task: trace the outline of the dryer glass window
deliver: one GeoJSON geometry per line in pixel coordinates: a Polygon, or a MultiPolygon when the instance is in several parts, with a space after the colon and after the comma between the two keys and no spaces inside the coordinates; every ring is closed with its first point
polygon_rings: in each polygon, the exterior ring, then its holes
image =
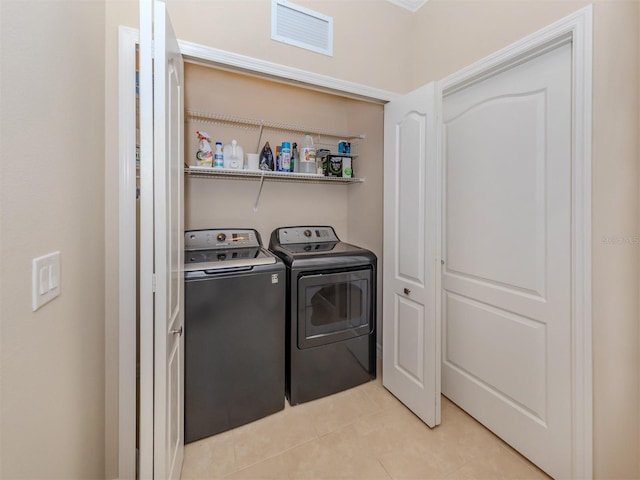
{"type": "Polygon", "coordinates": [[[372,327],[371,310],[371,269],[354,271],[306,275],[301,277],[299,281],[298,338],[300,348],[326,344],[370,333],[372,327]]]}

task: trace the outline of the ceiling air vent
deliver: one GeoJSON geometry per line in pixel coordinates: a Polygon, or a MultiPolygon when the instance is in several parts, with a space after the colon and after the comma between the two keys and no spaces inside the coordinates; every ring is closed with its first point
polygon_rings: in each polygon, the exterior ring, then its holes
{"type": "Polygon", "coordinates": [[[333,57],[333,18],[294,4],[286,0],[272,0],[271,39],[333,57]]]}

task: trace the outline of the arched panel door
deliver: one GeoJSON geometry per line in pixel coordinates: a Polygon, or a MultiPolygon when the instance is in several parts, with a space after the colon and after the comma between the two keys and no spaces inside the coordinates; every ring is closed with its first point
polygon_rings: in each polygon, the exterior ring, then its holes
{"type": "Polygon", "coordinates": [[[384,230],[383,325],[383,385],[404,403],[430,427],[440,424],[440,326],[439,299],[436,293],[440,271],[437,257],[438,181],[436,158],[437,146],[435,114],[435,84],[431,83],[385,105],[384,230]]]}

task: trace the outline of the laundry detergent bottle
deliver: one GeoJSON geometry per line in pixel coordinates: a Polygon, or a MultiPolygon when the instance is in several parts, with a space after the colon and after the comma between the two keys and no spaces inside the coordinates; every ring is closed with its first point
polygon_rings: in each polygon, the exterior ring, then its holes
{"type": "Polygon", "coordinates": [[[300,150],[299,160],[298,161],[299,167],[298,171],[301,173],[315,174],[317,173],[316,162],[316,152],[311,135],[308,132],[305,136],[305,140],[300,150]]]}
{"type": "Polygon", "coordinates": [[[244,163],[244,153],[242,147],[238,145],[236,140],[232,140],[231,144],[224,145],[223,156],[224,154],[224,168],[233,169],[243,169],[244,163]]]}
{"type": "Polygon", "coordinates": [[[206,132],[198,131],[197,130],[196,134],[199,141],[199,146],[196,155],[197,166],[213,167],[213,152],[211,147],[209,143],[210,141],[210,136],[206,132]]]}

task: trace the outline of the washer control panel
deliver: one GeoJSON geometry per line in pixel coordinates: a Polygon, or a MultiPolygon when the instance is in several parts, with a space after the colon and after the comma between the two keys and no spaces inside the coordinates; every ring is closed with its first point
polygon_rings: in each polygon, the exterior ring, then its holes
{"type": "Polygon", "coordinates": [[[333,242],[338,242],[339,240],[332,227],[328,226],[303,226],[301,227],[287,227],[278,229],[278,240],[281,245],[308,243],[333,242]]]}
{"type": "Polygon", "coordinates": [[[259,236],[255,230],[251,229],[208,229],[204,230],[196,230],[186,231],[184,239],[185,250],[201,250],[222,249],[252,247],[261,247],[259,236]]]}

